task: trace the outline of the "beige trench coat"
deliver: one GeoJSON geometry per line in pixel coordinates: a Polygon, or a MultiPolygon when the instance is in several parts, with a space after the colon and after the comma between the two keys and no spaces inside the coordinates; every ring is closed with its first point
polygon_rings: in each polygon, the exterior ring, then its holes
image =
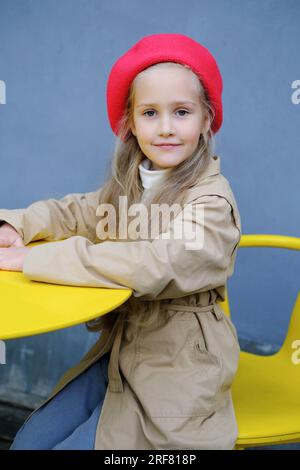
{"type": "MultiPolygon", "coordinates": [[[[59,241],[34,247],[25,258],[23,272],[28,279],[60,284],[133,289],[133,295],[122,306],[110,313],[111,327],[103,329],[98,340],[78,364],[66,371],[54,388],[50,396],[33,413],[48,402],[68,384],[110,350],[110,358],[108,372],[109,382],[97,427],[94,449],[233,449],[238,435],[238,429],[231,396],[231,387],[239,362],[240,348],[235,327],[217,303],[224,300],[227,279],[233,274],[237,248],[241,235],[241,223],[238,208],[228,180],[220,172],[220,156],[214,155],[197,185],[189,189],[186,201],[195,224],[197,209],[204,207],[204,243],[202,248],[196,251],[184,249],[182,240],[172,238],[117,242],[97,240],[97,214],[99,191],[83,194],[78,193],[70,194],[60,200],[50,199],[33,203],[26,209],[0,210],[0,220],[7,221],[22,235],[25,244],[40,239],[59,241]],[[153,303],[158,304],[165,323],[142,329],[125,321],[128,315],[133,319],[153,303]]],[[[172,223],[168,228],[172,232],[172,223]]]]}

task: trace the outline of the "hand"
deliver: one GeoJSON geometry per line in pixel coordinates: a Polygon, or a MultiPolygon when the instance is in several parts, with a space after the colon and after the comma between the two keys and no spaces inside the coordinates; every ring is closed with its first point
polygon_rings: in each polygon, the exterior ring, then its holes
{"type": "Polygon", "coordinates": [[[24,247],[24,243],[22,238],[16,230],[11,225],[6,222],[0,227],[0,247],[12,247],[10,246],[19,247],[24,247]]]}
{"type": "Polygon", "coordinates": [[[27,255],[31,248],[27,247],[12,247],[8,248],[0,248],[0,270],[13,271],[23,271],[23,265],[26,254],[27,255]]]}

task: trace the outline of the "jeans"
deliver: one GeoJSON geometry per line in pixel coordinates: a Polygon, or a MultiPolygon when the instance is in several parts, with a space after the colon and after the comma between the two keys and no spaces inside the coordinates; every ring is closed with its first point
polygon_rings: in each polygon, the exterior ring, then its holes
{"type": "Polygon", "coordinates": [[[97,426],[108,384],[108,365],[110,353],[106,353],[100,359],[67,385],[47,403],[37,410],[30,418],[19,430],[9,450],[92,450],[94,447],[95,437],[97,426]]]}

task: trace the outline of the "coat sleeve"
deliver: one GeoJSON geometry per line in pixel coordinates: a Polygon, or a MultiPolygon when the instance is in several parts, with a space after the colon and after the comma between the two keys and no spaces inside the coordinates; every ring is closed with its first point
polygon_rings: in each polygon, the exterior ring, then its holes
{"type": "Polygon", "coordinates": [[[75,193],[69,194],[58,200],[52,198],[35,202],[24,209],[0,209],[0,224],[6,222],[13,226],[23,239],[25,246],[33,241],[41,240],[54,241],[76,236],[85,237],[95,242],[96,234],[95,230],[96,222],[96,211],[98,204],[101,187],[97,191],[86,193],[75,193]]]}
{"type": "Polygon", "coordinates": [[[226,283],[231,258],[240,238],[240,232],[235,223],[232,214],[232,208],[227,199],[220,196],[202,196],[189,204],[189,208],[182,220],[187,220],[194,229],[203,229],[203,244],[196,249],[186,249],[186,243],[190,241],[184,237],[174,238],[177,215],[169,226],[168,237],[149,240],[127,241],[105,241],[95,245],[82,236],[75,236],[65,240],[33,247],[25,257],[23,268],[24,275],[31,280],[75,286],[84,286],[121,289],[128,288],[133,289],[133,295],[144,300],[155,300],[181,297],[190,294],[211,289],[226,283]],[[198,216],[204,212],[204,219],[198,216]]]}

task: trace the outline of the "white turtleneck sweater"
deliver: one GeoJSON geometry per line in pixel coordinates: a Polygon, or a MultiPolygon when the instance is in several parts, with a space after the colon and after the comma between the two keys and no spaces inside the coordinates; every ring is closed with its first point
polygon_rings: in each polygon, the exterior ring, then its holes
{"type": "Polygon", "coordinates": [[[146,156],[142,161],[139,166],[139,171],[143,187],[146,189],[150,188],[153,184],[160,180],[163,180],[167,174],[171,169],[172,168],[168,168],[159,170],[150,170],[151,162],[146,156]]]}

